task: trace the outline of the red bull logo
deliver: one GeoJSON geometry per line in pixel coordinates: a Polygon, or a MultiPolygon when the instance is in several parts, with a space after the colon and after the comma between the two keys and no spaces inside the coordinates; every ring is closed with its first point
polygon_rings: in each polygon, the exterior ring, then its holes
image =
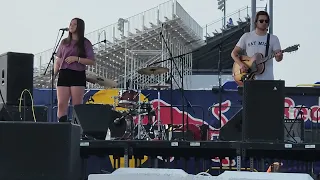
{"type": "MultiPolygon", "coordinates": [[[[185,111],[183,117],[183,112],[177,107],[172,107],[172,123],[171,120],[171,104],[164,102],[166,101],[156,99],[151,101],[152,107],[155,111],[156,115],[152,118],[153,122],[157,122],[159,115],[158,107],[160,107],[160,116],[161,124],[168,125],[166,124],[181,125],[183,124],[183,118],[184,120],[185,128],[186,130],[186,125],[188,121],[189,130],[190,130],[195,134],[195,138],[196,140],[200,140],[200,126],[204,124],[208,125],[210,130],[209,131],[209,137],[211,137],[218,134],[216,129],[210,125],[205,121],[202,119],[196,118],[191,115],[187,112],[185,111]]],[[[147,116],[143,116],[141,120],[142,120],[142,124],[147,124],[148,122],[148,118],[147,116]]],[[[137,122],[139,117],[135,117],[135,122],[137,122]]]]}
{"type": "MultiPolygon", "coordinates": [[[[299,119],[301,114],[303,120],[306,122],[306,121],[310,121],[315,122],[320,121],[320,106],[318,105],[314,105],[310,107],[307,107],[303,105],[296,104],[294,100],[290,97],[286,97],[284,107],[285,105],[284,113],[285,117],[289,117],[289,108],[287,107],[294,107],[294,117],[298,116],[297,115],[300,110],[301,112],[299,116],[299,119]]],[[[230,100],[227,100],[221,103],[221,126],[223,126],[228,122],[230,117],[233,117],[231,116],[229,117],[226,115],[230,109],[230,108],[232,104],[230,100]]],[[[212,114],[218,121],[219,119],[219,104],[215,104],[212,109],[212,114]]]]}
{"type": "MultiPolygon", "coordinates": [[[[229,100],[227,100],[221,103],[221,127],[225,125],[228,121],[227,115],[223,114],[229,111],[231,106],[231,101],[229,100]]],[[[219,119],[220,109],[219,104],[220,103],[216,104],[215,104],[212,109],[212,114],[218,121],[219,119]]]]}
{"type": "Polygon", "coordinates": [[[299,111],[301,111],[301,112],[299,116],[299,119],[301,115],[303,117],[301,118],[305,121],[303,122],[310,121],[316,123],[320,120],[320,106],[318,105],[314,105],[310,107],[307,107],[303,105],[297,105],[293,99],[288,97],[286,97],[285,100],[285,108],[285,117],[289,117],[289,109],[288,107],[294,107],[294,117],[298,116],[299,111]]]}

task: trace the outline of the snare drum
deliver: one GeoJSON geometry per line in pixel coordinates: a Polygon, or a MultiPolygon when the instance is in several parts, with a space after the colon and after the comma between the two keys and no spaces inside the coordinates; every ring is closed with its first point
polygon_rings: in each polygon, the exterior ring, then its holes
{"type": "Polygon", "coordinates": [[[137,91],[133,90],[120,90],[119,93],[119,101],[118,105],[121,107],[126,108],[134,108],[137,104],[139,100],[139,93],[137,91]]]}

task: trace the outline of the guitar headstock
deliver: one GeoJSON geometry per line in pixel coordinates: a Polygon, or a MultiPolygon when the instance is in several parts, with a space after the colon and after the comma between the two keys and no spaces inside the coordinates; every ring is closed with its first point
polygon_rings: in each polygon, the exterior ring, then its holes
{"type": "Polygon", "coordinates": [[[290,46],[283,50],[283,52],[290,52],[288,53],[296,51],[299,49],[300,45],[301,44],[295,44],[297,45],[290,46]]]}

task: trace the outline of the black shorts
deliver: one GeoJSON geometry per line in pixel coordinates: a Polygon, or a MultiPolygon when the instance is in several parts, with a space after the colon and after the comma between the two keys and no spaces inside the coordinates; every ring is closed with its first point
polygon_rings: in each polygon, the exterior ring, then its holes
{"type": "Polygon", "coordinates": [[[57,86],[71,87],[72,86],[81,86],[86,87],[86,75],[85,71],[79,71],[68,69],[61,69],[59,72],[57,86]]]}

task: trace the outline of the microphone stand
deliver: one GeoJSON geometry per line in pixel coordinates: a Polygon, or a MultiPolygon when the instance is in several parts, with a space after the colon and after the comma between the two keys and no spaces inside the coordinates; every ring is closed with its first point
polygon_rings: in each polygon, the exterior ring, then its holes
{"type": "MultiPolygon", "coordinates": [[[[225,41],[233,37],[238,31],[235,32],[225,38],[224,39],[225,35],[223,31],[222,32],[222,37],[220,38],[219,43],[211,48],[210,51],[211,51],[217,47],[218,47],[218,91],[219,97],[218,95],[219,107],[219,128],[221,128],[222,122],[221,124],[222,114],[221,110],[222,108],[222,84],[221,80],[222,70],[221,62],[222,58],[222,53],[223,49],[222,46],[224,42],[225,41]]],[[[215,92],[216,92],[215,88],[213,86],[212,91],[215,92]]],[[[241,29],[243,29],[242,27],[241,29]]]]}
{"type": "Polygon", "coordinates": [[[50,64],[52,64],[51,71],[52,71],[51,74],[51,121],[53,121],[54,117],[53,113],[54,99],[54,93],[53,93],[55,77],[54,70],[54,66],[55,66],[54,62],[56,51],[58,47],[60,44],[62,38],[65,32],[65,30],[63,30],[59,40],[55,47],[53,51],[49,62],[43,75],[47,75],[46,74],[49,68],[50,64]]]}
{"type": "Polygon", "coordinates": [[[105,43],[106,45],[107,40],[104,40],[100,41],[94,44],[91,45],[94,46],[101,43],[105,43]]]}
{"type": "MultiPolygon", "coordinates": [[[[184,122],[185,104],[184,98],[185,99],[188,101],[185,96],[184,93],[183,73],[181,74],[176,64],[172,53],[163,35],[162,31],[161,30],[160,35],[162,39],[165,44],[167,50],[168,50],[170,57],[169,59],[162,61],[156,62],[158,63],[163,62],[168,60],[172,60],[169,62],[171,63],[170,74],[170,86],[171,90],[170,95],[171,102],[170,105],[171,123],[173,126],[173,108],[172,104],[173,92],[173,63],[181,79],[181,85],[182,87],[180,89],[178,82],[177,85],[180,90],[181,90],[182,102],[182,116],[183,140],[185,140],[184,122]]],[[[184,63],[182,59],[182,71],[184,71],[184,63]]],[[[188,130],[188,123],[187,125],[187,132],[188,130]]],[[[179,56],[180,59],[183,56],[179,56]]],[[[163,25],[162,23],[162,27],[163,29],[163,25]]],[[[187,53],[185,54],[189,54],[191,53],[187,53]]],[[[155,64],[157,63],[152,63],[155,64]]]]}

